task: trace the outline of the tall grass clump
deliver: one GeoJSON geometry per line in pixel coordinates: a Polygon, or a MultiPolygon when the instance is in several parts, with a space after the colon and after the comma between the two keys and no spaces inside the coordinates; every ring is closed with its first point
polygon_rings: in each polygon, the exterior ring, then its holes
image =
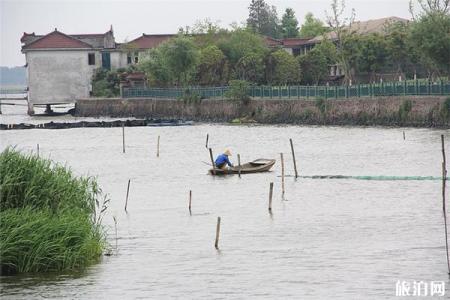
{"type": "Polygon", "coordinates": [[[19,273],[56,271],[80,269],[98,260],[107,246],[103,229],[101,225],[101,218],[106,209],[107,199],[103,198],[103,206],[99,208],[99,199],[102,194],[94,178],[75,177],[69,169],[33,155],[24,155],[8,147],[0,155],[0,257],[1,273],[5,275],[19,273]]]}

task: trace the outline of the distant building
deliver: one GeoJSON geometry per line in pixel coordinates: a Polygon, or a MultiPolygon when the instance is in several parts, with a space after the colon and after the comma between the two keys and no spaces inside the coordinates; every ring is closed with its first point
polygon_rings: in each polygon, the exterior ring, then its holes
{"type": "MultiPolygon", "coordinates": [[[[29,113],[33,113],[33,105],[48,105],[66,103],[74,103],[76,99],[89,97],[92,90],[91,83],[92,76],[96,68],[114,69],[128,66],[139,62],[145,52],[176,36],[176,34],[145,34],[131,41],[121,44],[115,42],[112,26],[109,31],[99,34],[65,34],[56,29],[45,35],[40,35],[24,33],[20,40],[22,44],[22,51],[25,55],[27,73],[29,113]]],[[[281,48],[295,56],[305,54],[326,38],[334,42],[336,41],[336,34],[331,32],[323,36],[308,38],[298,38],[276,39],[268,37],[264,39],[267,46],[273,48],[281,48]]],[[[350,30],[360,34],[367,34],[376,32],[383,33],[387,25],[394,22],[408,22],[407,20],[395,17],[353,23],[350,30]]],[[[134,86],[143,85],[144,74],[129,77],[125,83],[134,86]]],[[[342,76],[338,66],[334,65],[330,67],[330,79],[342,76]]]]}

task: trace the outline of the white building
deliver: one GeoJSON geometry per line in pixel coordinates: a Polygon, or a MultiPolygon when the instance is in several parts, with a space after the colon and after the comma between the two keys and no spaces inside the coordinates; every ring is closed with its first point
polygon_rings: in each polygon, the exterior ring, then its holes
{"type": "Polygon", "coordinates": [[[27,71],[29,113],[33,114],[33,105],[47,105],[67,103],[74,103],[76,99],[89,97],[91,89],[91,81],[94,70],[101,67],[109,69],[127,66],[127,54],[122,51],[115,42],[112,28],[108,32],[101,34],[83,34],[67,35],[57,30],[42,36],[24,33],[21,39],[22,44],[22,51],[25,55],[27,71]]]}

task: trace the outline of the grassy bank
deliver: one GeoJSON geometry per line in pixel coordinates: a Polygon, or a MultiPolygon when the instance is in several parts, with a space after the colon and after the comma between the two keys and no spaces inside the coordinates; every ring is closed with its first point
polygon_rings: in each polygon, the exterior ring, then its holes
{"type": "Polygon", "coordinates": [[[101,193],[95,180],[91,178],[79,178],[74,176],[71,171],[62,166],[54,164],[50,160],[41,159],[33,155],[24,155],[12,149],[7,149],[0,154],[0,259],[1,271],[3,275],[28,272],[42,272],[80,269],[98,260],[106,246],[105,236],[100,221],[101,217],[98,207],[98,199],[101,193]]]}

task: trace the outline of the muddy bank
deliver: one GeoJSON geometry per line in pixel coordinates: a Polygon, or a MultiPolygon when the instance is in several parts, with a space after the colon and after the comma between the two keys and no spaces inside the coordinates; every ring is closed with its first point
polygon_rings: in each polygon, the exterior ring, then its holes
{"type": "Polygon", "coordinates": [[[253,120],[259,123],[272,124],[346,125],[373,125],[450,128],[450,120],[449,101],[446,96],[404,96],[402,97],[383,97],[339,99],[328,100],[318,99],[313,100],[297,99],[253,99],[249,105],[242,105],[239,101],[205,99],[197,103],[186,103],[181,100],[141,98],[121,99],[83,99],[77,101],[75,112],[76,116],[89,117],[99,117],[103,116],[118,117],[181,119],[208,122],[229,122],[238,118],[244,118],[253,120]]]}
{"type": "Polygon", "coordinates": [[[36,124],[25,123],[11,124],[0,124],[0,130],[35,129],[58,129],[99,127],[121,127],[123,126],[128,127],[151,126],[177,126],[192,125],[192,122],[180,120],[170,119],[166,120],[158,119],[136,119],[134,120],[126,120],[104,121],[91,121],[69,122],[51,122],[36,124]]]}

